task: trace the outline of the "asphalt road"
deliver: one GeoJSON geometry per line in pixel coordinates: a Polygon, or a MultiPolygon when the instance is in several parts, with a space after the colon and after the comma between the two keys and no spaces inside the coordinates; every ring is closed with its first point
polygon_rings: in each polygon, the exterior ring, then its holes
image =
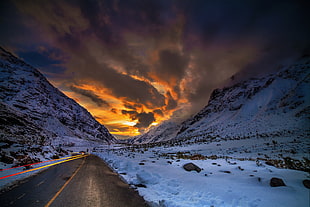
{"type": "Polygon", "coordinates": [[[97,207],[101,206],[108,207],[134,207],[147,206],[143,198],[139,196],[137,192],[130,188],[128,184],[124,183],[101,159],[93,155],[53,166],[35,176],[29,178],[9,191],[2,192],[0,195],[0,206],[18,206],[22,207],[31,206],[49,206],[54,207],[58,206],[69,207],[81,207],[97,207]]]}

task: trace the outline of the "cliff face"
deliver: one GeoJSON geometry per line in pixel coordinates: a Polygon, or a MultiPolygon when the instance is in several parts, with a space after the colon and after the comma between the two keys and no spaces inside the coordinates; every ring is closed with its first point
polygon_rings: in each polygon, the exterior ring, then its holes
{"type": "Polygon", "coordinates": [[[47,144],[52,139],[56,137],[75,137],[87,140],[98,141],[104,143],[112,143],[116,141],[106,128],[95,120],[88,111],[75,102],[73,99],[69,98],[49,83],[45,77],[36,69],[0,47],[0,108],[1,112],[0,119],[1,124],[0,133],[0,141],[7,140],[19,142],[24,142],[32,144],[47,144]]]}

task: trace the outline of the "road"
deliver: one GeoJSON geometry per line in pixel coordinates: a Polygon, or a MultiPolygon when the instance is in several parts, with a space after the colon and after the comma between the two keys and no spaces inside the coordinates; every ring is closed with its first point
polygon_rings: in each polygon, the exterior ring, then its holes
{"type": "Polygon", "coordinates": [[[0,193],[0,206],[18,206],[22,207],[31,206],[35,206],[54,207],[58,206],[69,207],[81,207],[97,207],[101,206],[108,207],[131,207],[147,206],[143,198],[139,196],[137,192],[130,188],[128,184],[124,183],[99,157],[92,155],[86,157],[67,162],[57,165],[51,167],[35,176],[33,176],[27,179],[21,184],[8,191],[0,193]]]}

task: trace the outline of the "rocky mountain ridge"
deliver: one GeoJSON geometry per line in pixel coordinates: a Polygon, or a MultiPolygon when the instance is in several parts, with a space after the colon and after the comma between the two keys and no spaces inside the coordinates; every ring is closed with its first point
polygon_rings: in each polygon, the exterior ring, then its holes
{"type": "Polygon", "coordinates": [[[93,118],[89,112],[78,104],[73,99],[69,98],[49,83],[47,79],[36,69],[0,47],[0,108],[1,112],[0,119],[1,124],[0,133],[0,142],[7,141],[20,143],[39,144],[46,145],[50,144],[53,139],[57,137],[76,137],[85,140],[96,141],[104,143],[113,143],[117,141],[109,132],[106,128],[93,118]]]}

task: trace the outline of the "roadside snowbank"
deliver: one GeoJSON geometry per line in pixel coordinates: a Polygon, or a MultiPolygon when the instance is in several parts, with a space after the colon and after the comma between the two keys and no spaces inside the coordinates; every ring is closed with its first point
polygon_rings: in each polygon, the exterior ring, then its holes
{"type": "MultiPolygon", "coordinates": [[[[171,207],[180,206],[184,207],[199,206],[250,206],[248,207],[285,206],[295,207],[309,206],[309,189],[305,188],[302,181],[309,178],[308,173],[300,171],[285,169],[278,169],[260,162],[250,161],[241,161],[235,158],[229,159],[213,159],[199,160],[177,159],[173,156],[179,151],[193,150],[195,146],[187,147],[175,147],[170,148],[160,147],[136,150],[127,148],[121,148],[110,150],[103,148],[95,153],[104,160],[125,180],[139,191],[140,195],[144,197],[152,206],[166,206],[171,207]],[[199,174],[195,171],[188,172],[184,170],[182,166],[190,161],[203,169],[199,174]],[[275,187],[271,187],[269,183],[272,177],[282,178],[287,186],[275,187]]],[[[195,145],[202,152],[201,145],[195,145]]]]}

